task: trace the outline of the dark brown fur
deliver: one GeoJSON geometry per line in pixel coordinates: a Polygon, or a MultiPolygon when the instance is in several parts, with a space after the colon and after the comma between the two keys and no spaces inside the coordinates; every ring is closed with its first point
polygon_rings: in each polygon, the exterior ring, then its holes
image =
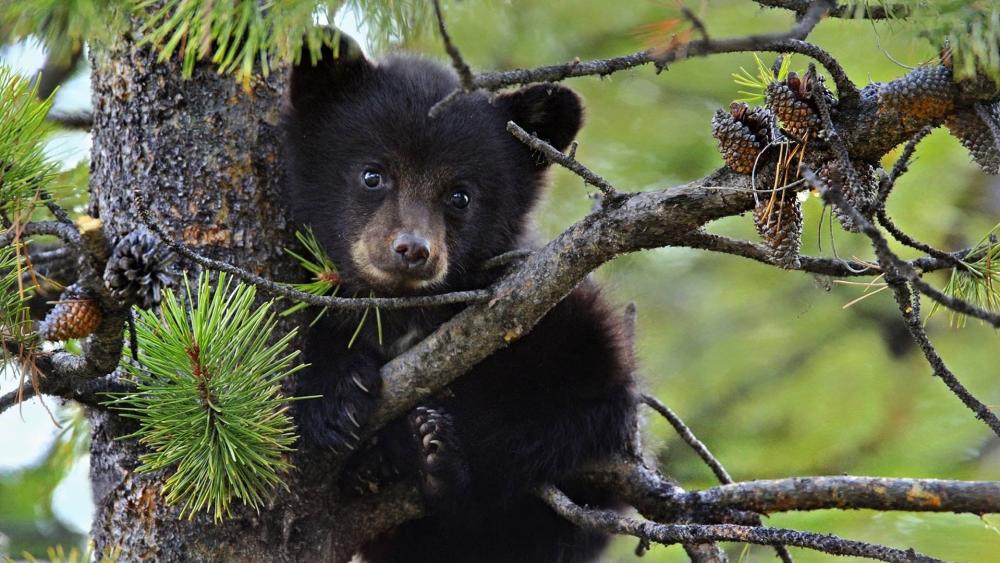
{"type": "MultiPolygon", "coordinates": [[[[407,475],[422,483],[429,515],[404,525],[364,548],[368,560],[391,562],[579,562],[597,558],[608,537],[570,525],[530,493],[531,487],[548,482],[564,486],[575,500],[592,505],[614,506],[600,492],[575,487],[567,480],[582,464],[626,451],[634,432],[635,403],[631,365],[616,313],[603,302],[596,287],[585,282],[558,305],[526,336],[487,358],[408,418],[391,424],[369,445],[356,440],[378,401],[379,367],[460,311],[460,306],[382,312],[382,344],[370,318],[351,349],[346,347],[360,317],[330,312],[309,334],[306,355],[311,365],[301,376],[300,394],[324,397],[295,404],[305,446],[355,451],[348,475],[349,484],[407,475]]],[[[432,120],[426,112],[458,85],[453,72],[436,63],[413,57],[394,57],[372,65],[345,42],[337,60],[328,49],[317,66],[301,65],[292,74],[292,108],[288,116],[290,198],[298,220],[310,224],[340,269],[345,291],[397,295],[487,287],[501,274],[480,269],[482,261],[524,244],[527,217],[544,183],[547,164],[506,133],[505,124],[510,119],[564,150],[581,125],[581,104],[574,93],[558,85],[536,85],[495,98],[479,92],[462,96],[432,120]],[[426,242],[426,259],[406,261],[399,250],[403,235],[426,242]],[[471,196],[468,205],[459,209],[454,203],[457,190],[471,196]],[[377,189],[363,180],[372,169],[380,171],[377,189]]]]}

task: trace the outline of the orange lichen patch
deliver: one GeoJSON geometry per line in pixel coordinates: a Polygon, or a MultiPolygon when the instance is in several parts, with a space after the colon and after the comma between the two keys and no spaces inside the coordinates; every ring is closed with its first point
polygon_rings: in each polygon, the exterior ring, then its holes
{"type": "Polygon", "coordinates": [[[942,118],[950,114],[954,106],[951,99],[942,99],[935,97],[928,96],[926,97],[918,97],[909,99],[902,102],[899,109],[908,116],[917,118],[921,120],[933,120],[942,118]]]}
{"type": "Polygon", "coordinates": [[[227,229],[215,226],[206,228],[201,227],[197,225],[188,225],[183,232],[183,238],[185,243],[191,246],[199,246],[218,245],[225,246],[229,245],[232,240],[232,233],[227,229]]]}
{"type": "Polygon", "coordinates": [[[918,484],[916,484],[907,491],[906,496],[907,500],[915,504],[925,507],[941,508],[942,503],[940,496],[924,489],[918,484]]]}
{"type": "Polygon", "coordinates": [[[516,340],[522,336],[523,330],[520,326],[515,326],[510,328],[504,333],[503,338],[506,343],[510,343],[516,340]]]}

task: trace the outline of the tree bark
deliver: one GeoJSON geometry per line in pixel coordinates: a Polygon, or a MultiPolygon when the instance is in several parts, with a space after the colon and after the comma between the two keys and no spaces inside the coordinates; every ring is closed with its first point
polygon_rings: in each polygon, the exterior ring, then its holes
{"type": "MultiPolygon", "coordinates": [[[[111,241],[142,226],[132,199],[138,189],[167,233],[211,256],[237,264],[274,280],[293,280],[298,274],[294,264],[281,250],[293,242],[290,218],[281,204],[282,163],[280,123],[286,74],[278,69],[265,79],[256,79],[246,91],[233,77],[220,75],[208,65],[198,67],[191,79],[182,79],[181,64],[175,60],[159,62],[153,49],[140,45],[138,30],[107,45],[94,44],[91,53],[94,112],[90,214],[100,218],[111,241]]],[[[216,524],[207,513],[179,520],[177,507],[166,507],[159,493],[165,474],[135,474],[142,445],[120,438],[135,429],[130,422],[102,409],[90,409],[92,427],[91,472],[96,511],[92,532],[98,554],[119,550],[121,561],[293,561],[349,558],[369,530],[385,529],[372,519],[391,521],[413,516],[420,508],[414,495],[397,495],[394,506],[374,508],[341,503],[330,485],[332,469],[320,455],[294,454],[297,469],[288,478],[288,491],[277,491],[270,505],[258,512],[238,505],[232,518],[216,524]]],[[[282,331],[293,329],[299,319],[283,321],[282,331]]]]}

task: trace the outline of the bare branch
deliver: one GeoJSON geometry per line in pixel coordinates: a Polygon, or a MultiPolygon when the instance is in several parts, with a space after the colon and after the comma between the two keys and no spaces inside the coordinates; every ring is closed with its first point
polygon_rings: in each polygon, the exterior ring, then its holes
{"type": "Polygon", "coordinates": [[[23,384],[18,388],[0,396],[0,413],[4,412],[8,409],[25,401],[35,396],[36,392],[34,387],[30,381],[23,384]]]}
{"type": "Polygon", "coordinates": [[[712,471],[721,483],[726,484],[734,482],[726,470],[707,448],[672,410],[656,398],[649,395],[643,394],[640,399],[647,405],[653,409],[666,419],[685,443],[689,445],[712,471]]]}
{"type": "Polygon", "coordinates": [[[976,417],[990,426],[996,434],[1000,436],[1000,419],[986,404],[979,400],[961,383],[957,377],[946,365],[932,344],[921,321],[919,291],[915,288],[911,291],[907,284],[899,281],[889,281],[893,290],[895,299],[902,314],[906,326],[932,368],[934,375],[940,378],[953,393],[971,410],[975,413],[976,417]]]}
{"type": "Polygon", "coordinates": [[[613,204],[619,201],[622,197],[608,181],[582,164],[574,158],[563,153],[544,141],[526,131],[513,121],[508,121],[507,130],[517,139],[532,149],[541,153],[551,162],[557,163],[582,178],[585,183],[592,185],[599,189],[603,196],[605,204],[613,204]]]}
{"type": "MultiPolygon", "coordinates": [[[[699,456],[710,468],[722,484],[730,484],[734,482],[726,470],[708,449],[694,434],[678,415],[663,403],[654,397],[645,394],[641,397],[643,402],[655,410],[667,420],[679,435],[699,456]]],[[[784,545],[776,545],[775,549],[779,558],[787,563],[793,560],[784,545]]],[[[764,525],[758,515],[753,522],[756,526],[764,525]]]]}
{"type": "Polygon", "coordinates": [[[983,514],[1000,512],[1000,482],[886,478],[847,476],[822,476],[769,480],[747,481],[686,493],[684,503],[694,506],[706,506],[766,513],[831,509],[867,509],[887,511],[942,512],[983,514]]]}
{"type": "MultiPolygon", "coordinates": [[[[924,292],[943,305],[957,311],[988,321],[996,327],[1000,327],[1000,316],[944,294],[926,283],[914,269],[891,251],[886,240],[875,226],[851,204],[846,199],[840,190],[832,189],[819,179],[807,166],[803,166],[802,173],[812,185],[816,186],[826,201],[833,203],[850,216],[852,220],[871,241],[880,265],[894,291],[896,299],[908,328],[935,372],[960,399],[969,408],[998,435],[1000,435],[1000,418],[984,404],[965,389],[936,353],[919,321],[919,303],[913,304],[904,291],[904,280],[913,285],[915,291],[924,292]]],[[[861,189],[846,148],[830,117],[829,109],[822,97],[817,95],[815,99],[823,122],[824,134],[841,161],[841,165],[854,189],[861,189]]]]}
{"type": "Polygon", "coordinates": [[[446,51],[452,61],[452,64],[459,77],[461,85],[466,92],[471,91],[475,89],[473,73],[468,65],[464,60],[456,46],[453,43],[448,31],[442,12],[440,0],[434,0],[433,4],[438,26],[439,33],[442,39],[446,51]]]}
{"type": "Polygon", "coordinates": [[[89,131],[93,124],[93,113],[85,111],[78,112],[50,112],[46,117],[47,120],[60,126],[66,129],[89,131]]]}
{"type": "Polygon", "coordinates": [[[507,266],[514,263],[521,262],[533,252],[529,249],[516,249],[494,257],[482,263],[480,269],[484,271],[507,266]]]}
{"type": "Polygon", "coordinates": [[[816,46],[801,40],[813,28],[805,24],[815,25],[818,19],[803,20],[793,31],[784,34],[758,35],[726,39],[693,41],[678,49],[660,55],[651,49],[623,56],[585,61],[575,60],[565,64],[478,74],[474,80],[476,89],[497,90],[509,86],[539,82],[556,82],[575,77],[590,76],[606,76],[613,73],[653,63],[661,70],[669,63],[690,58],[723,53],[766,51],[784,53],[798,53],[814,58],[826,68],[836,84],[841,103],[847,105],[852,104],[860,97],[857,88],[850,80],[845,70],[833,56],[816,46]]]}
{"type": "Polygon", "coordinates": [[[25,224],[19,228],[15,225],[4,232],[0,233],[0,247],[12,244],[16,238],[40,235],[50,235],[58,237],[66,243],[74,247],[79,247],[80,241],[80,237],[75,227],[71,224],[67,224],[57,221],[40,221],[25,224]]]}
{"type": "Polygon", "coordinates": [[[893,562],[935,562],[941,561],[910,550],[901,550],[873,544],[843,539],[836,536],[776,528],[766,528],[724,524],[713,525],[695,524],[662,524],[624,517],[612,511],[585,509],[576,504],[561,491],[550,485],[539,488],[538,495],[559,514],[578,526],[647,539],[666,545],[677,543],[687,544],[720,541],[729,541],[762,545],[777,545],[782,544],[810,549],[833,555],[846,555],[893,562]]]}
{"type": "MultiPolygon", "coordinates": [[[[890,4],[867,2],[850,2],[846,4],[839,4],[829,11],[828,16],[839,18],[852,18],[857,17],[875,20],[904,18],[910,15],[910,7],[904,4],[890,4]]],[[[762,6],[772,8],[781,8],[793,11],[800,16],[806,13],[813,2],[809,0],[753,0],[762,6]]]]}
{"type": "Polygon", "coordinates": [[[37,87],[37,98],[42,99],[47,99],[67,80],[71,77],[83,55],[83,47],[81,43],[72,47],[67,58],[55,57],[51,52],[47,55],[42,68],[33,80],[37,87]]]}

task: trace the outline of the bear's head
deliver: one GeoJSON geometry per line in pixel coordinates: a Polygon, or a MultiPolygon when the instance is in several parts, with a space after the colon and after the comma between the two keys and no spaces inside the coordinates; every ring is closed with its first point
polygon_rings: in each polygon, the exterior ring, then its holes
{"type": "Polygon", "coordinates": [[[296,221],[310,226],[337,266],[348,289],[372,289],[382,295],[409,294],[462,287],[483,261],[517,246],[525,228],[526,219],[544,183],[547,162],[508,134],[506,124],[511,120],[563,151],[571,142],[582,124],[582,108],[579,98],[567,88],[551,84],[535,85],[493,97],[483,91],[458,96],[433,118],[427,112],[460,85],[453,70],[438,63],[414,56],[393,56],[377,62],[368,61],[354,42],[341,35],[336,49],[324,48],[315,65],[307,52],[291,73],[290,106],[286,117],[289,196],[296,221]]]}

